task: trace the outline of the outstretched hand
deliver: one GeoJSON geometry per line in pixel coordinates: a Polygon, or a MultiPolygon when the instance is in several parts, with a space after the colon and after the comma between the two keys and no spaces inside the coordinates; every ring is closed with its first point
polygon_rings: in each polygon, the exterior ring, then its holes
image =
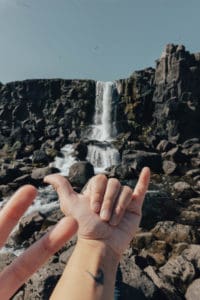
{"type": "Polygon", "coordinates": [[[92,178],[89,182],[86,189],[83,193],[76,193],[68,181],[62,176],[55,174],[45,177],[45,182],[52,184],[59,196],[60,200],[61,208],[65,215],[71,215],[77,222],[79,227],[78,232],[78,240],[85,240],[100,241],[110,248],[119,257],[121,256],[138,229],[141,218],[141,211],[144,197],[148,187],[150,176],[150,172],[149,168],[144,168],[141,173],[135,188],[133,192],[128,186],[122,186],[117,179],[108,179],[103,175],[98,175],[92,178]]]}
{"type": "MultiPolygon", "coordinates": [[[[28,278],[40,267],[45,263],[47,259],[60,249],[66,241],[70,239],[77,229],[77,224],[74,219],[68,217],[64,217],[52,230],[28,249],[12,263],[0,273],[0,299],[9,299],[28,278]]],[[[37,193],[35,187],[28,185],[19,189],[8,202],[0,212],[0,248],[4,245],[10,233],[26,210],[32,203],[37,193]]]]}

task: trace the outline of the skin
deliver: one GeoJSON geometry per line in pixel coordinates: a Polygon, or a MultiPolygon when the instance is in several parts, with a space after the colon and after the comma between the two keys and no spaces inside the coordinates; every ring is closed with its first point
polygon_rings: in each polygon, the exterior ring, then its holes
{"type": "Polygon", "coordinates": [[[113,295],[115,276],[118,263],[124,251],[127,247],[138,229],[141,218],[141,211],[144,197],[148,187],[150,176],[150,172],[149,168],[144,168],[141,173],[137,184],[133,192],[128,186],[121,186],[118,180],[114,179],[108,179],[103,175],[98,175],[92,178],[88,184],[84,192],[79,194],[74,191],[68,181],[63,177],[59,175],[50,175],[45,178],[45,182],[52,184],[59,196],[61,208],[65,215],[70,215],[78,222],[78,241],[71,258],[53,294],[51,299],[64,299],[62,295],[67,295],[72,299],[77,300],[82,299],[82,295],[87,295],[87,299],[112,299],[113,295]],[[103,272],[105,284],[97,284],[95,278],[98,279],[101,272],[103,272]],[[93,279],[91,281],[91,273],[93,279]]]}
{"type": "MultiPolygon", "coordinates": [[[[65,242],[71,238],[77,230],[77,224],[73,218],[69,217],[65,217],[48,233],[41,239],[34,244],[28,249],[12,263],[0,273],[0,299],[9,299],[18,289],[23,284],[27,281],[32,274],[36,272],[38,268],[42,266],[47,260],[65,244],[65,242]]],[[[36,189],[30,185],[26,185],[18,190],[12,197],[0,212],[0,248],[4,245],[10,233],[26,210],[32,203],[37,193],[36,189]]]]}

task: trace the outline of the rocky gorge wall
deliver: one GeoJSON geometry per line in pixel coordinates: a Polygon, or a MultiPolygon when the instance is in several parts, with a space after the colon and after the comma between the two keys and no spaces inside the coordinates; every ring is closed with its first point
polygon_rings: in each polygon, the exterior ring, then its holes
{"type": "MultiPolygon", "coordinates": [[[[156,67],[134,72],[128,79],[117,80],[119,99],[117,104],[116,125],[118,133],[126,133],[130,131],[134,139],[141,135],[143,140],[155,137],[159,140],[165,139],[171,142],[181,142],[194,137],[200,137],[199,123],[200,117],[200,53],[191,54],[182,46],[168,44],[160,57],[156,62],[156,67]]],[[[69,80],[53,79],[51,80],[28,80],[0,85],[0,150],[8,143],[10,151],[19,149],[23,155],[41,147],[44,142],[48,140],[56,144],[58,148],[66,143],[80,138],[81,128],[92,123],[92,117],[94,113],[95,97],[95,81],[89,80],[69,80]],[[10,147],[15,145],[14,150],[10,147]]]]}
{"type": "Polygon", "coordinates": [[[185,46],[168,44],[160,57],[156,62],[156,69],[148,68],[144,70],[135,72],[127,79],[118,80],[118,87],[120,95],[120,102],[118,110],[118,128],[123,131],[132,130],[136,135],[143,134],[148,137],[155,135],[160,139],[165,139],[176,142],[181,142],[191,138],[200,136],[199,123],[200,125],[200,53],[192,54],[185,50],[185,46]]]}
{"type": "MultiPolygon", "coordinates": [[[[200,287],[200,160],[200,54],[190,54],[184,47],[170,44],[166,46],[161,58],[157,60],[156,67],[134,72],[129,78],[117,80],[118,97],[116,115],[116,124],[118,135],[113,143],[120,153],[121,163],[106,170],[108,177],[115,177],[134,188],[139,172],[143,166],[148,165],[152,171],[150,189],[144,204],[141,228],[124,255],[120,267],[122,275],[121,284],[123,299],[157,299],[178,300],[182,299],[193,300],[199,299],[200,287]]],[[[82,129],[92,122],[95,104],[96,82],[91,80],[71,80],[54,79],[50,80],[28,80],[0,85],[0,201],[18,187],[28,182],[40,187],[44,176],[58,170],[48,166],[56,155],[61,155],[60,148],[67,143],[75,143],[74,150],[78,162],[71,167],[69,177],[70,182],[77,190],[81,190],[87,180],[94,174],[91,164],[86,161],[87,151],[87,141],[80,141],[82,129]]],[[[28,283],[21,288],[13,299],[49,299],[50,293],[57,281],[74,247],[75,238],[58,252],[28,283]]],[[[26,248],[41,236],[61,218],[56,193],[43,198],[44,205],[48,202],[56,203],[55,209],[43,212],[37,211],[23,218],[18,229],[8,241],[8,245],[26,248]]],[[[0,252],[0,270],[14,258],[14,254],[0,252]]]]}
{"type": "Polygon", "coordinates": [[[95,82],[88,80],[63,80],[59,79],[45,80],[28,80],[8,83],[0,86],[0,148],[4,148],[7,143],[8,148],[11,152],[18,151],[17,155],[25,156],[30,154],[33,150],[38,149],[48,140],[53,143],[52,148],[60,147],[69,141],[80,137],[80,127],[92,123],[92,117],[94,110],[95,88],[95,82]]]}

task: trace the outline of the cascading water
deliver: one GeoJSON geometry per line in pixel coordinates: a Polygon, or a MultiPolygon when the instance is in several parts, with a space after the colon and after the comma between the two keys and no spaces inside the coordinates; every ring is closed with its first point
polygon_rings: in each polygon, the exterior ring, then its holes
{"type": "Polygon", "coordinates": [[[113,136],[117,133],[116,132],[112,118],[112,112],[115,86],[113,82],[102,82],[98,81],[96,85],[96,97],[95,106],[94,125],[92,126],[92,130],[91,134],[89,138],[94,140],[103,141],[107,141],[111,140],[113,136]]]}
{"type": "Polygon", "coordinates": [[[88,146],[88,160],[94,165],[96,173],[102,172],[103,171],[110,166],[118,164],[120,160],[119,153],[112,145],[110,142],[115,138],[117,130],[116,130],[114,117],[114,109],[116,105],[117,96],[117,91],[115,83],[111,82],[102,82],[98,81],[96,85],[96,100],[95,107],[94,124],[91,128],[91,132],[88,139],[97,141],[96,143],[94,142],[88,146]]]}

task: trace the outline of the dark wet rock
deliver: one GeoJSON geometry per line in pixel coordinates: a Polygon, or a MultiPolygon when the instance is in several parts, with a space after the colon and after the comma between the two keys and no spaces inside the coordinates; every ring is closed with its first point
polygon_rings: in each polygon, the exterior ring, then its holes
{"type": "Polygon", "coordinates": [[[154,227],[156,223],[162,220],[169,220],[169,219],[173,220],[177,214],[177,210],[175,206],[174,202],[169,194],[170,193],[159,191],[153,191],[155,192],[148,193],[146,196],[142,211],[143,212],[142,214],[141,227],[146,228],[150,228],[154,227]]]}
{"type": "Polygon", "coordinates": [[[132,168],[136,170],[137,172],[141,171],[142,168],[146,166],[150,167],[152,171],[159,173],[162,169],[162,160],[160,154],[156,153],[147,152],[143,151],[125,150],[122,155],[122,163],[126,164],[130,164],[132,168]]]}
{"type": "Polygon", "coordinates": [[[82,187],[83,187],[92,176],[94,176],[94,169],[92,164],[86,161],[80,161],[82,162],[78,162],[72,165],[69,170],[69,179],[73,186],[82,187]]]}
{"type": "Polygon", "coordinates": [[[196,168],[198,169],[193,169],[189,170],[186,174],[186,176],[189,176],[194,177],[200,175],[200,168],[196,168]]]}
{"type": "Polygon", "coordinates": [[[195,144],[200,142],[199,138],[194,138],[184,141],[184,143],[182,143],[182,148],[190,148],[191,147],[195,144]]]}
{"type": "Polygon", "coordinates": [[[132,167],[128,164],[123,163],[116,166],[111,167],[106,169],[107,176],[110,177],[114,177],[122,180],[126,180],[130,179],[137,178],[137,177],[136,173],[132,167]]]}
{"type": "MultiPolygon", "coordinates": [[[[0,188],[0,196],[3,196],[1,197],[6,196],[11,192],[11,187],[10,189],[9,185],[2,185],[1,183],[0,188]]],[[[3,200],[2,198],[1,200],[3,200]]]]}
{"type": "Polygon", "coordinates": [[[50,161],[50,160],[48,156],[45,151],[41,150],[38,150],[34,151],[32,159],[33,164],[41,164],[45,165],[49,163],[50,161]]]}
{"type": "Polygon", "coordinates": [[[33,184],[33,180],[32,180],[30,175],[28,174],[24,174],[26,175],[23,175],[19,177],[17,177],[14,181],[15,184],[16,182],[19,186],[27,184],[33,184]]]}
{"type": "Polygon", "coordinates": [[[40,231],[44,221],[44,217],[38,212],[33,212],[27,216],[23,217],[19,224],[19,228],[14,234],[12,237],[17,244],[22,244],[20,243],[26,242],[26,244],[28,240],[35,232],[40,231]]]}
{"type": "Polygon", "coordinates": [[[174,148],[173,148],[167,152],[164,156],[167,160],[168,159],[174,161],[176,163],[181,163],[183,164],[188,162],[188,158],[187,155],[185,155],[182,151],[180,147],[176,147],[174,148]]]}
{"type": "Polygon", "coordinates": [[[9,166],[5,166],[5,168],[1,169],[0,172],[0,184],[6,184],[12,181],[16,178],[22,175],[22,173],[20,169],[18,168],[12,167],[8,165],[9,166]]]}
{"type": "Polygon", "coordinates": [[[180,172],[179,171],[177,164],[175,162],[168,160],[164,160],[163,163],[162,168],[165,174],[168,175],[174,175],[180,172]]]}
{"type": "Polygon", "coordinates": [[[77,143],[74,146],[74,154],[77,159],[82,161],[86,159],[88,152],[88,148],[86,144],[83,142],[81,141],[77,143]]]}
{"type": "Polygon", "coordinates": [[[166,140],[161,140],[157,146],[156,149],[160,152],[167,152],[176,146],[177,145],[166,140]]]}
{"type": "Polygon", "coordinates": [[[180,181],[176,182],[173,186],[173,187],[176,197],[178,197],[182,199],[188,199],[196,196],[197,195],[193,188],[192,189],[191,185],[184,181],[180,181]]]}

